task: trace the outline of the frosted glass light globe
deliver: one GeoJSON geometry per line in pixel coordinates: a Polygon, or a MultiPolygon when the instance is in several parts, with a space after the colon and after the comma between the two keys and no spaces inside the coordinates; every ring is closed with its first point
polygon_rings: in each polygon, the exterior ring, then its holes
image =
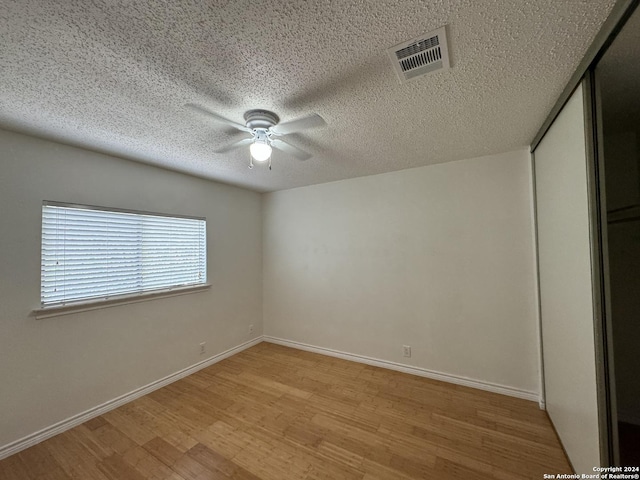
{"type": "Polygon", "coordinates": [[[262,162],[267,160],[271,157],[272,150],[271,146],[267,143],[255,142],[250,145],[250,151],[251,155],[256,162],[262,162]]]}

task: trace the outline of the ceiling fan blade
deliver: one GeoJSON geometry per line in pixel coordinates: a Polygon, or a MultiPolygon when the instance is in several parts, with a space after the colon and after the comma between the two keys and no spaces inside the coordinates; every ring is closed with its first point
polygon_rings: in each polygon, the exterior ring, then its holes
{"type": "Polygon", "coordinates": [[[303,161],[308,159],[312,157],[311,154],[292,145],[279,139],[273,139],[271,142],[272,147],[280,150],[298,159],[303,161]]]}
{"type": "Polygon", "coordinates": [[[306,117],[276,125],[270,128],[270,131],[277,135],[283,135],[292,133],[311,128],[323,126],[327,123],[320,116],[314,113],[306,117]]]}
{"type": "Polygon", "coordinates": [[[253,143],[253,138],[245,138],[214,150],[215,153],[225,153],[232,150],[246,146],[251,145],[249,144],[253,143]]]}
{"type": "Polygon", "coordinates": [[[205,108],[195,104],[186,104],[185,106],[190,109],[207,116],[212,118],[219,122],[224,123],[233,127],[241,131],[250,133],[253,131],[244,125],[238,123],[221,116],[205,108]]]}

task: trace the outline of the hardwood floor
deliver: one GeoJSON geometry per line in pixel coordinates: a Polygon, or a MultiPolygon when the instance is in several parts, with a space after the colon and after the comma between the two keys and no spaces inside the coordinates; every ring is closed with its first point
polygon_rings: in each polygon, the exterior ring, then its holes
{"type": "Polygon", "coordinates": [[[0,462],[0,478],[7,480],[49,479],[56,480],[206,480],[211,479],[262,480],[318,480],[497,479],[510,480],[543,478],[543,473],[572,473],[545,413],[535,403],[261,342],[254,347],[28,449],[0,462]]]}

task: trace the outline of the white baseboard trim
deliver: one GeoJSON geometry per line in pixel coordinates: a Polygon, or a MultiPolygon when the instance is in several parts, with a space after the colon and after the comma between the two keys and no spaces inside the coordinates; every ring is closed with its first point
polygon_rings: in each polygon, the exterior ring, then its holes
{"type": "Polygon", "coordinates": [[[78,414],[8,444],[0,448],[0,460],[12,455],[98,416],[185,377],[255,345],[263,341],[263,337],[261,336],[241,344],[158,380],[78,414]]]}
{"type": "Polygon", "coordinates": [[[488,382],[476,380],[465,377],[433,371],[426,369],[360,355],[312,345],[265,335],[263,339],[267,342],[302,350],[374,366],[388,369],[432,379],[469,387],[523,399],[536,402],[540,402],[540,397],[538,393],[518,389],[488,382]]]}

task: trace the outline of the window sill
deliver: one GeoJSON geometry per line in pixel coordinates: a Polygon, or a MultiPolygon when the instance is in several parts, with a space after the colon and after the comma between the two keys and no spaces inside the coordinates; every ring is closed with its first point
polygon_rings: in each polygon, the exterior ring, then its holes
{"type": "Polygon", "coordinates": [[[30,314],[37,319],[43,319],[111,307],[148,301],[158,298],[163,298],[191,294],[207,290],[212,286],[209,284],[199,285],[144,293],[132,295],[126,295],[105,299],[95,300],[67,305],[45,307],[33,310],[30,314]]]}

